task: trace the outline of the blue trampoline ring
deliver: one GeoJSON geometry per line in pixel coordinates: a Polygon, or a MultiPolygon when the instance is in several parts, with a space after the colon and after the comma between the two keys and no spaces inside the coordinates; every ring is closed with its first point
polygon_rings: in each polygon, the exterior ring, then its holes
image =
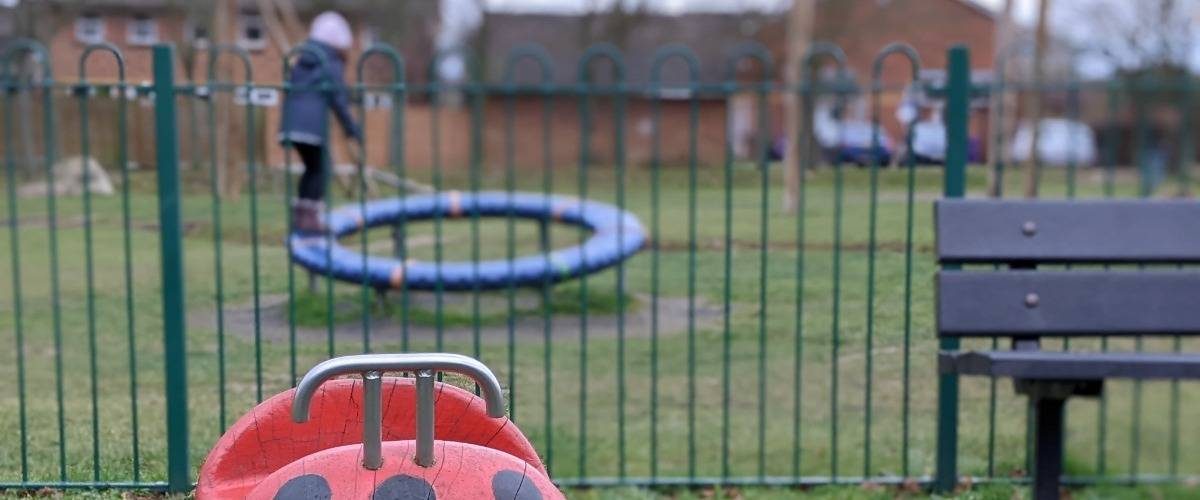
{"type": "Polygon", "coordinates": [[[348,282],[363,283],[365,271],[367,283],[379,290],[406,288],[412,290],[434,290],[440,281],[442,290],[504,289],[510,286],[537,286],[547,282],[558,282],[597,272],[625,260],[639,251],[645,242],[645,230],[634,214],[608,204],[571,197],[497,191],[469,192],[448,191],[440,193],[370,201],[363,206],[352,204],[333,210],[325,224],[330,234],[292,234],[289,238],[289,248],[294,261],[311,272],[348,282]],[[583,244],[532,255],[520,256],[512,260],[458,261],[429,262],[410,259],[405,261],[369,255],[364,263],[362,254],[340,245],[337,240],[367,228],[392,225],[403,217],[407,221],[429,219],[470,217],[474,212],[483,217],[516,217],[549,222],[560,222],[585,227],[594,233],[583,244]]]}

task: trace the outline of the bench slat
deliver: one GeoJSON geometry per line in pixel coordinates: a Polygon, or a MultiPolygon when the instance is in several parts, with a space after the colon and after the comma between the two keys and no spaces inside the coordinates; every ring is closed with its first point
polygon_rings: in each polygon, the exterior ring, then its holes
{"type": "Polygon", "coordinates": [[[970,351],[966,352],[944,352],[939,354],[939,370],[943,373],[956,373],[968,375],[1007,377],[1048,380],[1098,380],[1112,378],[1139,379],[1200,379],[1200,355],[1191,354],[1139,353],[1094,353],[1035,351],[970,351]]]}
{"type": "Polygon", "coordinates": [[[1091,200],[1065,201],[944,199],[937,202],[935,210],[938,257],[943,262],[980,263],[1021,261],[1030,262],[1090,262],[1103,263],[1200,262],[1200,202],[1161,200],[1091,200]]]}
{"type": "Polygon", "coordinates": [[[938,330],[940,336],[1067,336],[1200,334],[1200,272],[1190,271],[1021,271],[999,272],[943,271],[937,275],[938,330]]]}

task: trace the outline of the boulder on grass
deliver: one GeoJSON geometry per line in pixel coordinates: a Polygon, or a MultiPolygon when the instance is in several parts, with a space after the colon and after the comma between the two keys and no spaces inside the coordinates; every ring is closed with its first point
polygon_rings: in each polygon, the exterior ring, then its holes
{"type": "MultiPolygon", "coordinates": [[[[77,196],[83,194],[85,188],[89,189],[91,193],[106,196],[114,194],[115,190],[109,176],[96,159],[91,157],[72,156],[58,161],[53,167],[54,177],[54,194],[62,196],[77,196]]],[[[46,180],[22,185],[19,190],[20,195],[26,197],[44,196],[48,192],[46,180]]]]}

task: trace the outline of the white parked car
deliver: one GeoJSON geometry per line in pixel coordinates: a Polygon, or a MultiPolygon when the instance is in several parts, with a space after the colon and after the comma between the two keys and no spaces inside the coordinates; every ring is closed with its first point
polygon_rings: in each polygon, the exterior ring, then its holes
{"type": "Polygon", "coordinates": [[[864,120],[847,119],[837,120],[829,107],[818,107],[813,118],[814,134],[827,160],[834,162],[849,163],[864,166],[874,163],[880,165],[888,165],[894,150],[892,140],[882,128],[864,120]]]}
{"type": "MultiPolygon", "coordinates": [[[[1039,137],[1038,158],[1044,165],[1065,166],[1072,164],[1079,166],[1092,165],[1097,159],[1097,146],[1094,133],[1089,126],[1081,122],[1060,118],[1049,118],[1040,120],[1038,128],[1039,137]]],[[[1020,125],[1010,145],[1010,160],[1014,162],[1023,162],[1029,160],[1033,141],[1033,128],[1030,123],[1026,122],[1020,125]]]]}
{"type": "Polygon", "coordinates": [[[945,161],[946,139],[946,133],[944,125],[941,121],[923,120],[912,124],[912,149],[911,154],[915,155],[918,163],[941,163],[945,161]]]}

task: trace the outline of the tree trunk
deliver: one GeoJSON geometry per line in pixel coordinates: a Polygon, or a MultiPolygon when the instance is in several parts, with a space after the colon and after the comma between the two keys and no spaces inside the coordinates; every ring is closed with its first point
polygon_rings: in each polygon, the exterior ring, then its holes
{"type": "MultiPolygon", "coordinates": [[[[216,163],[214,175],[218,175],[217,185],[223,195],[235,197],[239,194],[244,177],[242,170],[244,161],[243,157],[232,153],[231,138],[245,138],[244,130],[245,124],[234,110],[233,96],[234,90],[225,91],[212,91],[211,102],[215,109],[216,133],[210,138],[214,143],[212,161],[216,163]]],[[[214,10],[213,35],[215,44],[231,44],[236,42],[236,25],[237,0],[221,0],[216,3],[214,10]]],[[[215,79],[220,82],[233,82],[237,71],[238,62],[235,57],[226,54],[217,61],[215,79]]]]}
{"type": "Polygon", "coordinates": [[[261,17],[273,43],[276,47],[280,54],[288,54],[292,47],[292,43],[291,38],[284,23],[278,15],[278,5],[270,0],[258,0],[257,3],[261,17]]]}
{"type": "Polygon", "coordinates": [[[274,0],[275,5],[278,10],[283,27],[287,35],[290,40],[300,40],[306,37],[307,30],[304,24],[301,20],[295,6],[291,0],[274,0]]]}
{"type": "Polygon", "coordinates": [[[1044,82],[1044,61],[1048,49],[1047,20],[1047,14],[1051,0],[1040,0],[1036,32],[1033,67],[1033,79],[1034,87],[1033,92],[1027,93],[1032,131],[1031,151],[1027,159],[1027,173],[1025,189],[1025,197],[1030,198],[1036,198],[1038,194],[1041,161],[1038,155],[1040,138],[1041,102],[1040,88],[1044,82]]]}
{"type": "MultiPolygon", "coordinates": [[[[1005,147],[1006,141],[1009,136],[1008,131],[1016,117],[1011,112],[1011,94],[1002,91],[991,93],[989,105],[988,141],[989,183],[989,196],[996,197],[1001,195],[1003,188],[999,169],[1004,167],[1006,155],[1005,147]]],[[[993,60],[993,65],[998,67],[1014,41],[1012,15],[1014,0],[1005,0],[1002,11],[997,19],[993,60]]],[[[1005,75],[994,75],[998,79],[1003,79],[1005,75]]]]}
{"type": "Polygon", "coordinates": [[[785,80],[788,89],[783,95],[785,118],[785,141],[786,147],[783,164],[785,188],[783,199],[783,207],[786,212],[793,212],[797,210],[800,186],[800,170],[802,166],[800,159],[803,151],[802,144],[809,144],[804,116],[799,93],[794,91],[801,82],[803,59],[808,50],[811,38],[816,6],[814,0],[794,0],[789,15],[787,37],[787,56],[785,80]]]}
{"type": "MultiPolygon", "coordinates": [[[[186,98],[186,109],[185,113],[187,125],[187,153],[190,159],[189,169],[197,169],[201,167],[199,151],[201,123],[199,121],[198,99],[190,96],[186,98]]],[[[196,57],[197,49],[188,38],[184,43],[179,43],[177,51],[182,69],[184,82],[195,85],[198,81],[196,70],[196,57]]]]}

